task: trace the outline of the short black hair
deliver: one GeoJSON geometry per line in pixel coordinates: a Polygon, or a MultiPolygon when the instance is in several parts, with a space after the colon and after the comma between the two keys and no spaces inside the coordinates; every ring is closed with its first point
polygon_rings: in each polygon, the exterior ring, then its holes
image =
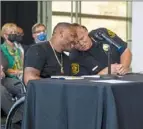
{"type": "Polygon", "coordinates": [[[55,33],[57,29],[62,28],[68,28],[72,26],[71,23],[65,22],[60,22],[54,27],[53,31],[53,35],[55,33]]]}

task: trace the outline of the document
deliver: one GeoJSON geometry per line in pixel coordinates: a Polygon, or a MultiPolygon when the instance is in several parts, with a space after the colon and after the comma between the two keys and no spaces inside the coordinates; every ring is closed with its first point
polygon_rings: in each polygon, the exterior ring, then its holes
{"type": "Polygon", "coordinates": [[[52,79],[59,79],[63,80],[61,79],[66,80],[75,80],[80,79],[78,80],[83,79],[84,79],[84,77],[80,77],[72,76],[51,76],[52,79]]]}
{"type": "Polygon", "coordinates": [[[120,80],[110,79],[112,80],[89,80],[92,82],[98,82],[109,83],[113,84],[120,83],[132,83],[133,81],[120,80]]]}
{"type": "Polygon", "coordinates": [[[84,75],[80,77],[89,78],[100,78],[100,75],[84,75]]]}

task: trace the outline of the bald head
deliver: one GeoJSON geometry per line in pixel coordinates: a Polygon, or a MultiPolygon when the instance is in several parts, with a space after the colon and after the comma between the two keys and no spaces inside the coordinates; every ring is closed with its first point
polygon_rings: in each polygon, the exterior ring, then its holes
{"type": "Polygon", "coordinates": [[[17,27],[17,33],[21,35],[24,35],[24,32],[22,28],[21,27],[17,27]]]}
{"type": "Polygon", "coordinates": [[[72,25],[72,24],[65,22],[61,22],[59,23],[54,27],[52,36],[52,40],[53,40],[59,44],[62,49],[63,50],[68,51],[70,50],[72,45],[74,42],[74,41],[76,34],[75,30],[72,25]]]}
{"type": "Polygon", "coordinates": [[[56,32],[57,33],[66,29],[71,29],[72,25],[69,23],[65,22],[61,22],[59,23],[54,27],[53,32],[53,36],[56,32]]]}

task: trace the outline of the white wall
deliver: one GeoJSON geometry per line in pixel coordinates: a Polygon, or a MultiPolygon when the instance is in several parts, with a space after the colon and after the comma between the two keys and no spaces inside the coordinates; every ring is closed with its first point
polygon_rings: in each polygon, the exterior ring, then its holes
{"type": "Polygon", "coordinates": [[[134,72],[138,72],[143,71],[143,0],[142,2],[136,1],[138,2],[133,2],[132,7],[132,43],[131,48],[133,56],[132,65],[132,71],[134,72]]]}

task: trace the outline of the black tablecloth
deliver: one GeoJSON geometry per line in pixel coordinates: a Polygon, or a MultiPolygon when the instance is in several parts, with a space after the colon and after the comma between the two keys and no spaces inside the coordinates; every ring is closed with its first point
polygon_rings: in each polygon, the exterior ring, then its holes
{"type": "Polygon", "coordinates": [[[23,129],[143,129],[143,121],[142,123],[143,115],[143,100],[142,102],[143,94],[143,76],[139,75],[129,75],[120,79],[127,80],[131,80],[135,81],[131,83],[113,84],[95,82],[91,82],[88,80],[71,80],[73,81],[66,80],[46,79],[38,81],[31,81],[28,86],[27,96],[26,96],[24,116],[23,123],[23,129]]]}

